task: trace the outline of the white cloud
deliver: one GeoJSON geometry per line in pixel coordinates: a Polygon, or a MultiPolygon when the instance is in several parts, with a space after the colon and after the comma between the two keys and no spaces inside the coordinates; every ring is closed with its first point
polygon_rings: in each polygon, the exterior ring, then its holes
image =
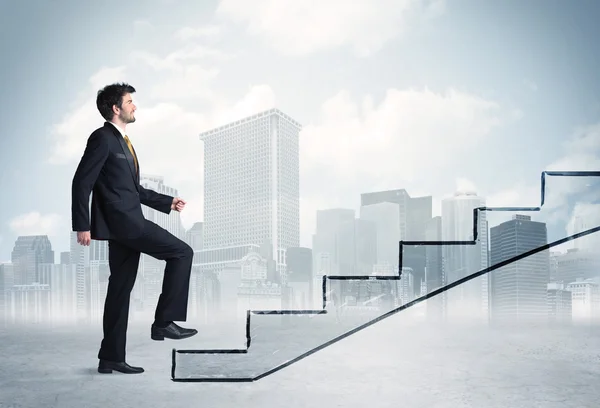
{"type": "MultiPolygon", "coordinates": [[[[454,90],[439,94],[428,90],[404,90],[390,89],[378,105],[371,96],[365,96],[360,105],[344,90],[325,102],[319,120],[305,126],[301,136],[302,236],[305,244],[314,230],[316,209],[332,206],[358,207],[359,192],[407,185],[420,186],[419,190],[430,191],[429,186],[422,186],[423,174],[431,171],[433,162],[440,169],[447,168],[474,149],[494,128],[502,123],[500,108],[496,103],[454,90]],[[336,187],[323,189],[323,185],[336,187]]],[[[152,103],[152,96],[135,96],[139,107],[136,123],[129,125],[128,132],[140,158],[143,173],[164,175],[166,184],[177,187],[181,195],[190,201],[181,217],[187,227],[202,215],[203,155],[202,146],[197,136],[200,132],[276,106],[276,97],[268,84],[249,87],[244,96],[234,102],[208,92],[213,109],[200,113],[193,113],[172,102],[152,103]]],[[[81,157],[87,137],[96,125],[103,122],[90,99],[56,127],[55,162],[73,163],[81,157]]],[[[94,75],[94,84],[113,82],[124,70],[113,69],[94,75]]],[[[164,80],[167,84],[171,77],[167,75],[164,80]]],[[[210,90],[208,82],[203,89],[210,90]]],[[[129,82],[137,82],[134,76],[129,82]]],[[[137,89],[145,89],[143,84],[137,89]]]]}
{"type": "MultiPolygon", "coordinates": [[[[90,78],[89,82],[91,86],[95,91],[100,89],[109,83],[116,82],[121,82],[127,73],[127,66],[121,65],[123,66],[111,67],[103,67],[93,75],[90,78]]],[[[95,107],[95,94],[93,99],[95,107]]]]}
{"type": "MultiPolygon", "coordinates": [[[[146,52],[133,52],[130,61],[127,65],[116,67],[104,67],[90,77],[89,82],[91,86],[80,93],[73,110],[63,117],[61,122],[52,127],[50,135],[54,143],[48,162],[55,164],[64,164],[80,158],[88,137],[95,128],[101,126],[104,120],[97,110],[95,100],[97,91],[109,83],[120,82],[128,82],[136,87],[137,93],[133,98],[138,106],[137,118],[146,118],[145,112],[149,109],[152,114],[147,120],[154,124],[158,118],[169,123],[162,130],[163,140],[157,135],[156,139],[163,141],[165,135],[171,135],[175,132],[182,132],[188,135],[192,132],[198,134],[200,130],[196,127],[203,120],[201,116],[188,113],[170,101],[181,96],[198,99],[211,97],[210,84],[219,71],[214,68],[204,67],[197,64],[211,52],[204,48],[187,46],[164,57],[146,52]],[[161,105],[155,104],[155,108],[145,108],[145,105],[152,106],[153,101],[160,101],[161,105]],[[162,75],[151,75],[156,71],[162,75]],[[156,105],[165,110],[156,109],[156,105]]],[[[142,123],[142,128],[152,133],[153,129],[144,128],[142,123]]],[[[171,143],[174,137],[166,137],[171,143]]],[[[139,126],[139,121],[130,128],[139,126]]]]}
{"type": "Polygon", "coordinates": [[[227,102],[223,100],[214,106],[214,110],[202,114],[190,112],[173,103],[160,103],[138,111],[136,123],[129,125],[131,138],[138,154],[142,171],[146,173],[165,176],[165,183],[177,188],[180,194],[188,203],[180,218],[187,229],[195,222],[203,219],[203,171],[204,157],[203,146],[199,138],[200,132],[237,120],[273,106],[274,96],[269,86],[259,85],[250,88],[238,102],[227,102]]]}
{"type": "Polygon", "coordinates": [[[471,192],[476,193],[477,189],[475,185],[472,181],[467,179],[463,177],[459,177],[456,181],[456,191],[465,192],[471,192]]]}
{"type": "MultiPolygon", "coordinates": [[[[301,135],[303,184],[311,186],[304,189],[302,212],[311,225],[303,225],[305,241],[314,230],[316,210],[345,203],[344,207],[357,208],[360,192],[402,187],[408,188],[412,196],[433,195],[433,216],[440,214],[440,201],[448,194],[447,187],[435,184],[436,177],[429,174],[436,164],[436,174],[459,171],[469,159],[469,152],[480,151],[485,137],[505,120],[510,121],[515,119],[511,112],[503,112],[497,104],[455,91],[439,94],[428,91],[408,91],[390,90],[380,105],[375,107],[371,97],[366,97],[361,107],[344,91],[323,104],[323,119],[317,124],[307,125],[301,135]],[[322,189],[314,188],[318,184],[326,186],[322,189]]],[[[488,207],[539,207],[541,198],[540,173],[544,170],[582,171],[600,169],[600,124],[576,130],[564,144],[564,154],[536,173],[534,178],[519,180],[511,187],[498,190],[477,188],[468,177],[456,178],[456,189],[474,191],[484,196],[488,207]]],[[[588,178],[547,177],[545,202],[541,212],[525,212],[534,219],[567,228],[573,203],[599,199],[600,193],[596,191],[588,178]]],[[[513,212],[487,212],[491,227],[512,217],[513,212]]]]}
{"type": "Polygon", "coordinates": [[[344,90],[322,104],[322,117],[318,123],[305,125],[301,138],[302,164],[307,171],[313,168],[325,168],[344,184],[352,184],[357,178],[367,176],[383,185],[395,186],[400,182],[414,182],[419,173],[431,171],[434,167],[443,168],[448,164],[455,162],[458,157],[472,150],[495,127],[501,124],[498,104],[468,94],[452,90],[445,93],[426,91],[389,89],[380,105],[375,105],[371,96],[366,96],[360,105],[344,90]]]}
{"type": "MultiPolygon", "coordinates": [[[[439,213],[439,202],[449,187],[437,183],[440,173],[460,171],[465,178],[456,179],[457,189],[477,190],[461,166],[495,128],[520,117],[516,112],[503,110],[496,102],[453,89],[438,93],[428,89],[389,89],[379,102],[369,94],[358,98],[345,89],[323,102],[319,117],[305,125],[300,137],[301,159],[301,217],[302,243],[310,245],[310,236],[314,231],[316,210],[332,207],[358,208],[360,192],[402,187],[409,189],[411,195],[434,195],[434,215],[439,213]]],[[[165,176],[165,184],[174,186],[189,203],[181,218],[187,227],[202,218],[203,152],[198,133],[276,106],[277,98],[268,84],[253,85],[235,99],[226,98],[212,86],[220,71],[217,64],[232,56],[205,46],[187,42],[180,48],[164,55],[135,51],[126,66],[102,69],[90,78],[91,89],[86,90],[77,106],[53,130],[55,145],[51,159],[52,163],[74,163],[80,158],[89,134],[103,122],[95,106],[95,91],[108,83],[126,80],[137,88],[138,120],[127,129],[139,155],[143,173],[165,176]]],[[[491,206],[539,206],[539,179],[525,181],[511,189],[490,193],[487,204],[491,206]]],[[[597,169],[597,157],[588,152],[600,135],[597,129],[584,129],[564,150],[570,154],[555,163],[562,171],[565,159],[581,171],[582,162],[597,169]]],[[[305,22],[333,5],[325,2],[305,10],[300,5],[285,10],[285,14],[299,7],[304,13],[297,18],[305,22]]],[[[218,33],[216,28],[182,30],[175,35],[187,40],[218,33]]],[[[347,29],[338,44],[356,44],[357,33],[367,28],[353,28],[334,22],[340,30],[347,29]]],[[[366,3],[356,3],[346,14],[368,9],[366,25],[378,20],[379,11],[370,9],[366,3]]],[[[308,37],[304,53],[336,44],[329,42],[319,42],[308,37]]],[[[269,15],[257,24],[271,34],[282,27],[270,25],[269,15]]],[[[221,12],[227,12],[233,0],[221,2],[221,12]]],[[[407,10],[415,4],[406,1],[396,10],[407,10]]],[[[266,4],[263,0],[254,6],[258,11],[266,4]]],[[[553,186],[557,179],[552,177],[548,186],[553,186]]],[[[252,11],[240,10],[242,14],[252,11]]]]}
{"type": "Polygon", "coordinates": [[[63,164],[67,163],[77,156],[81,156],[86,144],[87,138],[91,133],[93,126],[100,125],[100,116],[95,105],[95,101],[90,100],[74,110],[59,123],[52,126],[49,134],[53,144],[47,161],[51,164],[63,164]]]}
{"type": "Polygon", "coordinates": [[[266,110],[276,107],[276,97],[274,92],[270,86],[265,84],[251,85],[246,91],[245,95],[235,102],[221,101],[217,104],[213,112],[212,117],[213,125],[218,126],[232,122],[257,113],[266,110]]]}
{"type": "Polygon", "coordinates": [[[209,88],[209,84],[215,79],[218,74],[218,70],[213,68],[207,69],[199,65],[188,65],[177,71],[180,75],[169,75],[161,82],[159,82],[147,90],[150,97],[155,100],[167,100],[171,99],[184,100],[209,100],[213,96],[209,88]]]}
{"type": "Polygon", "coordinates": [[[180,218],[186,227],[202,219],[203,181],[203,148],[198,136],[200,132],[237,120],[274,106],[275,100],[274,93],[268,85],[250,86],[238,101],[232,101],[213,91],[212,84],[219,71],[209,63],[225,55],[207,48],[188,44],[180,49],[171,52],[164,57],[146,52],[134,52],[128,65],[114,68],[103,68],[89,78],[91,87],[81,93],[77,106],[52,128],[51,135],[53,146],[49,162],[55,164],[76,164],[83,153],[88,136],[104,122],[95,105],[96,91],[111,82],[128,82],[136,87],[135,102],[138,107],[135,123],[129,125],[127,131],[138,153],[142,173],[163,176],[167,185],[175,187],[188,203],[180,218]],[[181,103],[192,100],[196,106],[199,101],[205,101],[207,109],[186,110],[181,103]]]}
{"type": "MultiPolygon", "coordinates": [[[[531,183],[518,182],[511,188],[501,189],[485,197],[487,207],[513,207],[538,207],[540,204],[540,185],[539,180],[536,184],[532,179],[531,183]]],[[[485,213],[490,228],[510,219],[516,212],[510,212],[490,211],[485,213]]],[[[534,212],[518,212],[518,214],[531,216],[532,220],[539,221],[540,215],[546,215],[546,213],[534,212]]],[[[548,208],[544,207],[545,211],[548,208]]]]}
{"type": "Polygon", "coordinates": [[[597,153],[600,152],[600,122],[592,125],[577,128],[569,138],[563,142],[563,146],[566,151],[566,157],[564,158],[567,162],[566,165],[570,166],[574,164],[582,166],[589,170],[598,168],[598,158],[597,153]],[[577,158],[572,158],[574,154],[577,158]]]}
{"type": "Polygon", "coordinates": [[[291,56],[301,56],[335,47],[350,46],[358,56],[367,56],[377,51],[388,42],[402,34],[409,25],[415,25],[443,12],[445,1],[417,0],[355,0],[351,2],[340,0],[307,0],[303,1],[291,0],[255,0],[251,2],[240,0],[221,0],[216,13],[219,17],[238,23],[246,25],[249,33],[258,36],[280,53],[291,56]]]}
{"type": "MultiPolygon", "coordinates": [[[[377,104],[370,95],[365,96],[360,103],[353,99],[348,91],[342,91],[323,103],[319,121],[305,126],[301,134],[301,194],[303,198],[303,213],[312,224],[303,226],[304,242],[314,230],[314,212],[318,209],[333,207],[339,203],[345,207],[358,208],[360,192],[400,188],[408,188],[411,195],[438,195],[434,200],[434,214],[440,214],[440,197],[447,187],[439,184],[437,175],[449,170],[454,171],[470,153],[479,149],[479,143],[484,141],[493,129],[501,125],[506,115],[495,102],[455,90],[439,93],[428,90],[407,90],[389,89],[381,103],[377,104]],[[317,204],[321,207],[307,208],[317,204]]],[[[473,183],[460,177],[456,182],[459,189],[475,190],[473,183]]]]}
{"type": "Polygon", "coordinates": [[[9,223],[11,230],[19,235],[43,235],[55,232],[56,227],[60,225],[61,219],[60,215],[56,214],[47,214],[43,215],[39,212],[35,211],[20,215],[12,219],[9,223]]]}
{"type": "Polygon", "coordinates": [[[145,19],[139,19],[134,21],[134,29],[138,32],[142,32],[144,31],[153,29],[154,27],[151,22],[145,19]]]}
{"type": "Polygon", "coordinates": [[[170,53],[165,56],[161,56],[147,51],[136,51],[131,54],[132,59],[131,64],[143,63],[158,71],[171,71],[171,74],[178,74],[189,66],[184,64],[193,64],[192,66],[202,63],[206,64],[207,60],[214,61],[226,61],[234,56],[217,49],[197,44],[186,44],[186,45],[170,53]]]}
{"type": "MultiPolygon", "coordinates": [[[[163,55],[145,51],[133,52],[129,61],[118,67],[104,67],[90,78],[90,88],[82,91],[73,108],[50,132],[54,143],[49,162],[56,164],[76,164],[83,152],[89,134],[104,122],[95,106],[96,91],[110,82],[128,82],[136,87],[137,121],[127,128],[140,158],[142,172],[164,176],[166,184],[176,187],[189,204],[181,217],[185,225],[190,225],[202,216],[202,143],[197,139],[200,132],[276,106],[275,94],[268,84],[251,85],[243,94],[232,100],[215,91],[213,84],[220,73],[218,65],[235,57],[206,45],[207,39],[214,39],[222,33],[222,26],[210,25],[197,28],[184,28],[175,33],[175,37],[183,41],[182,46],[163,55]],[[191,111],[183,106],[194,106],[191,111]]],[[[435,94],[427,90],[390,90],[381,104],[377,106],[370,96],[364,97],[361,108],[344,90],[323,105],[323,116],[317,124],[307,126],[301,134],[303,182],[309,193],[302,198],[302,218],[314,218],[316,208],[323,208],[332,203],[348,206],[347,195],[334,191],[320,197],[313,173],[325,166],[334,169],[333,174],[348,191],[348,177],[360,177],[369,186],[395,184],[398,178],[410,179],[423,148],[412,140],[425,136],[422,142],[437,143],[452,140],[457,147],[462,141],[477,139],[498,124],[493,113],[498,108],[495,104],[460,92],[450,91],[444,94],[435,94]],[[357,172],[355,163],[365,149],[372,167],[357,172]],[[412,160],[398,161],[393,151],[400,146],[412,160]],[[436,133],[447,130],[445,126],[451,126],[450,137],[436,133]],[[383,152],[384,161],[376,159],[383,152]]],[[[258,24],[263,24],[267,35],[286,30],[280,37],[284,43],[298,41],[300,53],[337,45],[352,45],[360,54],[374,51],[403,30],[400,23],[410,12],[433,15],[443,10],[443,2],[429,3],[408,0],[399,2],[386,1],[375,4],[368,2],[353,3],[317,2],[309,6],[259,2],[249,8],[244,2],[240,13],[253,13],[266,7],[284,12],[262,16],[258,24]],[[294,21],[294,10],[300,10],[299,23],[288,24],[294,21]],[[325,19],[327,24],[318,25],[319,19],[325,19]],[[275,17],[275,26],[271,25],[270,17],[275,17]],[[326,32],[314,31],[317,26],[326,32]]],[[[223,1],[219,8],[221,15],[232,12],[232,1],[223,1]]],[[[302,224],[303,235],[311,235],[311,225],[302,224]]],[[[149,28],[140,22],[137,28],[149,28]]]]}
{"type": "Polygon", "coordinates": [[[174,35],[175,38],[179,40],[185,41],[197,39],[199,38],[204,40],[207,39],[213,39],[221,35],[224,27],[212,24],[204,26],[196,27],[184,27],[178,30],[174,35]]]}
{"type": "Polygon", "coordinates": [[[49,132],[49,137],[52,143],[50,154],[47,161],[52,164],[64,164],[68,163],[74,159],[81,157],[88,138],[95,126],[100,127],[103,120],[96,107],[96,92],[108,83],[121,82],[125,76],[126,70],[125,66],[117,67],[104,67],[91,76],[89,81],[91,89],[82,90],[79,94],[72,106],[73,111],[67,113],[58,124],[51,126],[49,132]]]}
{"type": "Polygon", "coordinates": [[[215,64],[231,60],[234,56],[213,48],[195,44],[188,44],[164,56],[144,51],[132,52],[129,73],[131,79],[142,86],[138,87],[153,100],[159,101],[198,102],[211,102],[216,97],[211,87],[220,72],[215,64]]]}
{"type": "Polygon", "coordinates": [[[38,235],[47,235],[54,246],[58,241],[64,241],[64,236],[71,230],[65,226],[65,220],[61,215],[52,213],[48,214],[43,214],[37,211],[22,214],[9,221],[9,227],[17,236],[38,235]]]}

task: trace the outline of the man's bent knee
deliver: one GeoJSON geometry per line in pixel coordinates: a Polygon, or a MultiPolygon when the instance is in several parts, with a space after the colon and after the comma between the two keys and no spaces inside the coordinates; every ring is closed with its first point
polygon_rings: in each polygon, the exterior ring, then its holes
{"type": "Polygon", "coordinates": [[[183,249],[183,254],[184,258],[188,259],[193,259],[194,252],[192,248],[188,244],[184,244],[183,249]]]}

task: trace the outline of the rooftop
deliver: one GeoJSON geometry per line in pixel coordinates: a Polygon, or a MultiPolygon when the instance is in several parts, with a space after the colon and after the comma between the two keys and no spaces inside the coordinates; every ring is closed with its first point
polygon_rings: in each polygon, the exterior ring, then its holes
{"type": "Polygon", "coordinates": [[[267,116],[276,115],[281,117],[285,119],[298,128],[299,130],[302,129],[302,125],[278,109],[273,108],[268,110],[257,113],[253,115],[210,130],[199,134],[200,140],[204,140],[208,136],[219,133],[225,130],[230,129],[235,127],[267,116]]]}

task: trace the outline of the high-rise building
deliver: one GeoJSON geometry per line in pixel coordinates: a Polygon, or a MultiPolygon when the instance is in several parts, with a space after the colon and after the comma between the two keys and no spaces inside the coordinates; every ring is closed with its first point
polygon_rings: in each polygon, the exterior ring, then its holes
{"type": "Polygon", "coordinates": [[[337,232],[336,239],[336,251],[338,255],[339,275],[344,275],[363,276],[372,274],[374,265],[377,264],[377,231],[375,222],[362,219],[355,219],[341,224],[337,232]]]}
{"type": "MultiPolygon", "coordinates": [[[[488,263],[488,245],[486,212],[478,211],[478,239],[475,245],[446,245],[442,247],[446,285],[486,268],[488,263]]],[[[452,197],[442,200],[442,241],[466,241],[474,239],[474,209],[485,206],[485,201],[474,192],[466,191],[459,191],[452,197]]],[[[484,322],[488,321],[488,273],[451,289],[447,292],[446,313],[448,319],[474,319],[484,322]]]]}
{"type": "Polygon", "coordinates": [[[395,190],[390,190],[365,193],[361,194],[361,206],[368,206],[387,202],[399,205],[399,219],[400,235],[402,240],[424,240],[427,225],[432,216],[432,196],[416,197],[411,197],[405,189],[399,189],[395,190]]]}
{"type": "MultiPolygon", "coordinates": [[[[142,253],[138,265],[138,275],[132,293],[131,307],[133,312],[131,317],[133,321],[138,317],[143,318],[143,314],[153,313],[161,292],[166,262],[142,253]],[[137,312],[143,312],[141,317],[137,312]]],[[[145,218],[150,221],[165,229],[179,239],[185,240],[185,230],[182,224],[179,211],[171,211],[168,215],[145,205],[142,205],[142,211],[145,218]]],[[[107,273],[109,273],[108,265],[100,258],[91,257],[91,265],[90,276],[93,276],[95,285],[92,289],[92,301],[94,309],[103,304],[107,285],[107,273]],[[101,262],[94,262],[96,260],[101,262]]],[[[143,187],[159,193],[175,197],[179,195],[177,189],[164,183],[164,177],[156,175],[141,174],[140,183],[143,187]]],[[[101,307],[92,317],[98,319],[101,315],[101,307]]]]}
{"type": "Polygon", "coordinates": [[[311,282],[313,277],[312,264],[312,249],[303,247],[295,247],[293,248],[289,248],[286,252],[287,264],[289,273],[288,282],[311,282]]]}
{"type": "Polygon", "coordinates": [[[571,323],[572,319],[572,294],[563,283],[550,282],[547,286],[547,305],[548,319],[550,323],[567,324],[571,323]]]}
{"type": "Polygon", "coordinates": [[[50,321],[51,314],[50,288],[48,284],[42,284],[35,282],[35,283],[24,285],[14,285],[5,293],[6,299],[5,303],[7,307],[6,311],[9,317],[9,323],[25,324],[32,323],[45,323],[50,321]]]}
{"type": "Polygon", "coordinates": [[[411,197],[408,203],[408,214],[406,240],[412,240],[421,241],[426,239],[426,232],[428,228],[430,220],[432,219],[432,196],[424,196],[422,197],[411,197]]]}
{"type": "Polygon", "coordinates": [[[600,318],[600,278],[591,278],[587,279],[579,278],[574,282],[567,284],[567,290],[571,291],[572,299],[571,305],[572,309],[572,322],[576,324],[592,324],[597,325],[600,318]]]}
{"type": "Polygon", "coordinates": [[[194,251],[199,251],[203,249],[203,222],[195,222],[190,229],[186,231],[186,241],[194,251]]]}
{"type": "MultiPolygon", "coordinates": [[[[398,205],[399,215],[399,230],[400,240],[409,241],[421,241],[425,239],[426,232],[428,224],[432,217],[432,196],[415,197],[411,197],[405,189],[397,189],[395,190],[389,190],[365,193],[361,194],[361,207],[367,207],[373,205],[384,203],[392,203],[398,205]]],[[[418,296],[420,292],[421,283],[425,278],[426,255],[424,246],[405,246],[403,253],[403,267],[411,268],[415,284],[412,286],[416,292],[412,295],[418,296]]]]}
{"type": "Polygon", "coordinates": [[[64,264],[41,264],[41,284],[48,285],[50,293],[50,311],[49,315],[50,321],[46,322],[52,324],[77,323],[77,292],[76,265],[64,264]]]}
{"type": "Polygon", "coordinates": [[[313,282],[314,284],[313,265],[313,257],[311,248],[298,247],[300,248],[288,248],[286,254],[286,260],[288,276],[287,284],[289,296],[287,308],[310,309],[314,307],[313,303],[314,293],[313,282]]]}
{"type": "Polygon", "coordinates": [[[317,279],[323,275],[340,275],[340,257],[338,253],[337,240],[339,228],[345,223],[355,221],[355,210],[351,209],[336,208],[334,209],[318,210],[316,216],[316,231],[313,237],[312,247],[313,257],[313,269],[317,279]]]}
{"type": "MultiPolygon", "coordinates": [[[[181,222],[180,213],[176,211],[172,211],[168,214],[163,213],[142,204],[142,211],[145,218],[155,223],[177,237],[183,240],[185,237],[185,231],[181,222]]],[[[165,194],[171,196],[178,196],[178,190],[165,184],[163,176],[150,175],[142,174],[140,177],[140,183],[143,187],[154,191],[158,193],[165,194]]]]}
{"type": "MultiPolygon", "coordinates": [[[[442,247],[439,245],[429,245],[425,246],[426,256],[425,288],[427,293],[431,292],[442,287],[446,284],[443,265],[442,247]]],[[[446,293],[445,292],[426,300],[427,310],[427,319],[433,322],[438,322],[444,319],[445,313],[445,309],[446,293]]],[[[432,218],[426,231],[425,241],[441,241],[442,235],[442,221],[440,215],[432,218]]]]}
{"type": "Polygon", "coordinates": [[[377,257],[376,261],[379,266],[389,266],[393,274],[398,274],[400,230],[400,213],[398,204],[387,202],[384,202],[360,207],[360,219],[373,222],[376,226],[376,251],[377,257]]]}
{"type": "Polygon", "coordinates": [[[200,138],[204,143],[204,245],[206,249],[252,244],[261,245],[269,243],[279,271],[284,269],[285,249],[299,246],[299,133],[302,125],[275,108],[200,134],[200,138]]]}
{"type": "Polygon", "coordinates": [[[11,261],[14,266],[15,284],[19,285],[28,285],[40,282],[40,269],[39,265],[45,263],[54,263],[54,251],[47,235],[34,235],[30,236],[19,236],[16,241],[11,256],[11,261]]]}
{"type": "Polygon", "coordinates": [[[576,247],[567,249],[566,253],[558,255],[556,259],[556,282],[562,282],[567,285],[579,279],[588,279],[600,276],[600,256],[596,250],[581,249],[576,247]]]}
{"type": "Polygon", "coordinates": [[[9,313],[8,296],[8,291],[13,287],[15,282],[14,275],[14,271],[13,264],[9,263],[0,263],[0,323],[6,323],[9,319],[9,313]]]}
{"type": "MultiPolygon", "coordinates": [[[[491,272],[491,317],[493,322],[545,321],[548,314],[548,307],[549,257],[549,251],[545,250],[504,266],[491,272]]],[[[491,228],[490,233],[490,252],[491,265],[496,265],[501,262],[547,244],[547,228],[545,223],[532,221],[530,216],[516,215],[512,219],[491,228]]]]}
{"type": "Polygon", "coordinates": [[[557,251],[552,251],[552,249],[549,253],[549,282],[557,282],[558,276],[558,261],[561,255],[561,253],[557,251]]]}
{"type": "Polygon", "coordinates": [[[93,244],[95,247],[98,243],[93,240],[90,246],[83,246],[77,243],[77,232],[70,232],[70,253],[71,255],[70,264],[75,265],[76,271],[76,303],[77,319],[78,323],[90,323],[91,300],[89,293],[91,285],[89,272],[90,268],[90,248],[93,244]]]}

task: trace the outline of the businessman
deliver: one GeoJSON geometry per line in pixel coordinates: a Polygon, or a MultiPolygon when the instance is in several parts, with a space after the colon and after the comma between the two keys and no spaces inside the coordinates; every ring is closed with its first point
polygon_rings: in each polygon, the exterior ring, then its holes
{"type": "Polygon", "coordinates": [[[126,361],[126,335],[129,315],[130,297],[136,278],[141,252],[166,262],[162,289],[155,312],[155,319],[151,327],[151,339],[156,340],[188,338],[196,334],[198,330],[179,327],[174,321],[186,321],[189,286],[193,254],[191,247],[154,223],[144,219],[141,204],[167,214],[172,211],[182,211],[186,203],[183,199],[162,194],[140,186],[140,165],[134,149],[127,135],[127,124],[135,122],[136,107],[131,97],[135,90],[130,84],[117,83],[107,86],[98,92],[96,104],[99,111],[106,122],[92,133],[74,176],[72,186],[72,229],[77,232],[77,243],[86,246],[90,245],[91,239],[108,241],[110,275],[104,309],[103,324],[103,338],[98,355],[99,361],[98,371],[105,374],[114,371],[131,374],[144,372],[143,368],[130,366],[126,361]],[[89,198],[92,191],[91,214],[89,208],[89,198]]]}

